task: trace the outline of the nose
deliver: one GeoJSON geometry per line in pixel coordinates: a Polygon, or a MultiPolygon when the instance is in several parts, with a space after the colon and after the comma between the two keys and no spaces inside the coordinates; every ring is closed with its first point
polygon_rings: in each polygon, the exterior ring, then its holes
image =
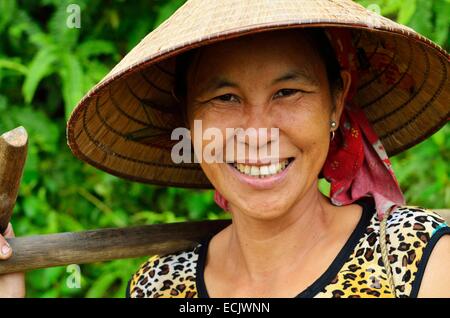
{"type": "Polygon", "coordinates": [[[244,114],[242,124],[243,122],[242,128],[249,131],[249,137],[259,139],[265,139],[269,144],[274,138],[273,133],[271,128],[275,128],[274,126],[274,122],[270,107],[269,105],[261,104],[257,105],[249,105],[247,106],[244,114]]]}
{"type": "Polygon", "coordinates": [[[248,158],[252,160],[258,160],[270,158],[278,158],[279,151],[277,145],[278,145],[279,133],[278,127],[274,127],[274,120],[269,107],[265,105],[249,105],[246,110],[245,114],[242,118],[242,127],[239,127],[236,131],[237,145],[246,149],[246,153],[248,152],[248,158]]]}

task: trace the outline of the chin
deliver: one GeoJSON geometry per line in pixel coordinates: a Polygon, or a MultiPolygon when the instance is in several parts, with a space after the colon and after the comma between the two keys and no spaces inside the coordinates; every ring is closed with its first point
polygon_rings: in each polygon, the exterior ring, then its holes
{"type": "Polygon", "coordinates": [[[259,220],[272,220],[281,217],[286,214],[290,206],[287,202],[291,201],[287,198],[282,198],[278,197],[273,199],[273,200],[265,194],[261,194],[262,200],[256,198],[251,200],[246,200],[245,202],[241,202],[239,209],[242,213],[249,217],[259,220]]]}

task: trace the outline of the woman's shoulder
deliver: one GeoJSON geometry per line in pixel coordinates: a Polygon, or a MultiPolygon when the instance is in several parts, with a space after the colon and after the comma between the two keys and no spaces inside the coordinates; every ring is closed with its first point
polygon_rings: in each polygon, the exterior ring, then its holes
{"type": "Polygon", "coordinates": [[[399,287],[398,292],[403,295],[411,297],[416,297],[418,293],[423,275],[429,258],[434,247],[441,237],[450,234],[450,228],[443,217],[437,212],[427,208],[416,206],[405,205],[397,207],[388,218],[386,232],[391,264],[395,281],[399,287]]]}
{"type": "Polygon", "coordinates": [[[198,258],[198,252],[201,244],[198,244],[192,248],[179,251],[174,253],[163,255],[155,255],[151,257],[140,266],[138,270],[134,273],[129,281],[125,297],[138,298],[181,297],[186,298],[196,297],[197,293],[195,281],[196,279],[196,266],[198,258]]]}
{"type": "MultiPolygon", "coordinates": [[[[396,297],[416,297],[429,256],[436,242],[445,234],[450,234],[450,229],[442,216],[432,210],[416,206],[407,205],[398,206],[392,211],[387,220],[386,229],[387,260],[393,277],[395,288],[396,297]]],[[[365,217],[370,220],[367,226],[363,223],[365,228],[364,233],[345,262],[334,278],[316,297],[392,297],[393,294],[387,273],[381,246],[381,223],[377,216],[373,200],[368,202],[372,203],[364,210],[369,212],[365,217]]]]}
{"type": "Polygon", "coordinates": [[[402,205],[393,210],[389,216],[387,222],[387,228],[388,234],[395,236],[395,234],[406,234],[410,237],[414,237],[426,244],[438,231],[444,231],[448,226],[444,217],[434,210],[418,206],[406,205],[402,205]]]}

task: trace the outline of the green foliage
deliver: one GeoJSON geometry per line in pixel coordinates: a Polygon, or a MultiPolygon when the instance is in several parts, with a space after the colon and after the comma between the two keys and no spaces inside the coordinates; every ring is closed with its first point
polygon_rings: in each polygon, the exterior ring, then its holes
{"type": "MultiPolygon", "coordinates": [[[[131,5],[122,0],[110,0],[107,6],[100,0],[76,0],[82,12],[80,29],[66,28],[67,5],[75,1],[47,0],[24,1],[0,0],[0,133],[22,125],[28,130],[30,136],[28,157],[18,199],[12,220],[17,236],[132,225],[163,223],[228,217],[214,204],[212,192],[143,185],[125,181],[97,170],[75,159],[66,145],[65,128],[67,117],[81,97],[95,84],[144,36],[174,12],[185,0],[134,1],[131,5]]],[[[422,144],[394,158],[393,163],[408,203],[437,208],[450,207],[449,167],[450,129],[446,127],[422,144]]],[[[69,275],[64,267],[36,270],[27,274],[28,295],[40,297],[123,297],[126,283],[131,275],[146,258],[120,260],[98,264],[81,265],[81,289],[68,288],[66,282],[69,275]]],[[[365,5],[379,4],[383,14],[407,24],[449,49],[448,39],[450,0],[371,0],[359,1],[365,5]]],[[[329,185],[321,181],[320,188],[323,192],[329,191],[329,185]]]]}
{"type": "Polygon", "coordinates": [[[444,47],[448,50],[450,46],[449,38],[450,24],[450,0],[361,0],[357,1],[366,7],[373,8],[377,4],[381,14],[398,22],[409,26],[418,32],[429,38],[444,47]]]}
{"type": "Polygon", "coordinates": [[[412,149],[392,158],[393,166],[399,181],[405,194],[406,203],[425,206],[431,208],[446,208],[450,207],[450,167],[448,163],[450,162],[450,126],[446,125],[440,131],[436,133],[428,140],[418,145],[412,149]]]}

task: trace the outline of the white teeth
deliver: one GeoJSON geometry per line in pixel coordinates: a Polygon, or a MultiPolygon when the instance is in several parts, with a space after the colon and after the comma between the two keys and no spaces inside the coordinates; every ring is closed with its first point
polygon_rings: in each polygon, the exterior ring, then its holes
{"type": "Polygon", "coordinates": [[[271,174],[275,174],[277,171],[277,167],[274,165],[270,165],[269,168],[269,173],[271,174]]]}
{"type": "Polygon", "coordinates": [[[250,174],[253,176],[258,176],[260,174],[260,170],[259,168],[255,166],[251,166],[251,169],[250,174]]]}
{"type": "Polygon", "coordinates": [[[237,170],[244,174],[256,177],[262,178],[279,173],[280,172],[285,169],[288,164],[289,164],[289,159],[288,161],[287,159],[280,163],[269,164],[271,165],[258,166],[235,163],[234,166],[237,170]]]}
{"type": "Polygon", "coordinates": [[[263,175],[268,175],[269,173],[269,171],[268,166],[261,166],[260,169],[260,174],[263,175]]]}

